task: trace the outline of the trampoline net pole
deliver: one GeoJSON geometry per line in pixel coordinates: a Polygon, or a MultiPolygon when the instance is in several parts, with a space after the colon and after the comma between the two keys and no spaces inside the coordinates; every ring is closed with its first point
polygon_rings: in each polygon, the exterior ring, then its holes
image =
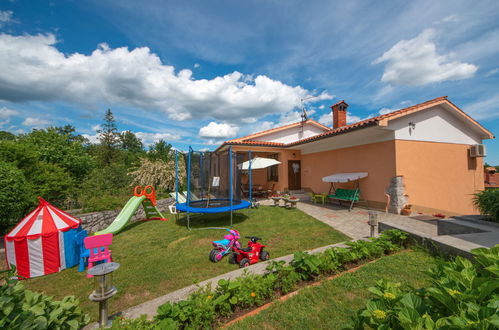
{"type": "Polygon", "coordinates": [[[187,197],[186,195],[187,202],[186,200],[187,208],[187,226],[190,231],[190,216],[189,212],[190,204],[190,192],[191,172],[191,159],[192,149],[193,148],[189,147],[188,160],[188,167],[187,174],[188,172],[187,179],[187,197]]]}
{"type": "Polygon", "coordinates": [[[231,220],[231,226],[232,224],[232,219],[233,199],[233,165],[234,167],[233,157],[232,146],[230,146],[229,149],[229,178],[230,182],[229,187],[230,200],[231,220]]]}
{"type": "Polygon", "coordinates": [[[249,164],[248,168],[249,176],[249,202],[252,203],[252,172],[251,168],[252,164],[251,160],[252,158],[252,154],[251,149],[248,154],[248,158],[249,164]]]}
{"type": "Polygon", "coordinates": [[[176,149],[175,154],[176,172],[175,190],[175,201],[177,205],[178,203],[178,181],[179,183],[178,174],[178,152],[176,149]]]}

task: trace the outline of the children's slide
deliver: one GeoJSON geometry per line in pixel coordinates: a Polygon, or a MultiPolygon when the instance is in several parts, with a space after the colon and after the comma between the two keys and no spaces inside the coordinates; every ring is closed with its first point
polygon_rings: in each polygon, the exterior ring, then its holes
{"type": "Polygon", "coordinates": [[[166,220],[161,213],[156,207],[155,193],[153,189],[151,193],[145,193],[149,186],[144,189],[137,192],[137,188],[142,188],[139,186],[135,188],[134,196],[132,196],[109,227],[101,231],[95,233],[95,235],[105,234],[110,233],[115,234],[121,231],[131,219],[139,207],[143,205],[147,221],[148,220],[166,220]]]}

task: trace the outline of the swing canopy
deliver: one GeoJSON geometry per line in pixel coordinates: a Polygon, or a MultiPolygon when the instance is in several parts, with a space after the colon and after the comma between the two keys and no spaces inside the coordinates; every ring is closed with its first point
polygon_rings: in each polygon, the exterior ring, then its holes
{"type": "Polygon", "coordinates": [[[352,181],[355,181],[364,178],[368,176],[368,172],[355,172],[353,173],[336,173],[322,178],[323,183],[324,182],[335,183],[344,183],[352,181]]]}

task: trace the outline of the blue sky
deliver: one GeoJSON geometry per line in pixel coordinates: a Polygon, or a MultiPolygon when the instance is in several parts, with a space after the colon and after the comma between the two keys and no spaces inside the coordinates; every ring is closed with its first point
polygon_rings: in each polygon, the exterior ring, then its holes
{"type": "MultiPolygon", "coordinates": [[[[117,118],[119,130],[132,130],[147,143],[162,138],[179,148],[213,149],[223,140],[299,120],[300,99],[315,96],[305,104],[312,118],[330,125],[330,105],[342,99],[349,103],[349,120],[354,121],[445,95],[496,135],[499,127],[499,1],[295,1],[289,0],[229,1],[105,1],[56,1],[0,0],[0,130],[23,132],[52,125],[72,124],[81,133],[93,139],[106,109],[111,108],[117,118]]],[[[488,148],[487,162],[499,165],[499,143],[493,140],[485,142],[488,148]]]]}

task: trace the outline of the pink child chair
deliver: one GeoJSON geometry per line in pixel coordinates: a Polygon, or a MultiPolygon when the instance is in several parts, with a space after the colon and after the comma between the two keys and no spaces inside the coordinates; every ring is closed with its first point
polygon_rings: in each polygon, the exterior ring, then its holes
{"type": "MultiPolygon", "coordinates": [[[[111,250],[108,249],[108,246],[112,244],[113,234],[109,233],[110,234],[105,234],[93,236],[86,237],[84,240],[84,244],[85,248],[89,250],[90,254],[88,260],[88,269],[92,268],[95,263],[101,261],[107,262],[111,262],[111,250]]],[[[91,275],[87,274],[87,277],[94,277],[91,275]]]]}

